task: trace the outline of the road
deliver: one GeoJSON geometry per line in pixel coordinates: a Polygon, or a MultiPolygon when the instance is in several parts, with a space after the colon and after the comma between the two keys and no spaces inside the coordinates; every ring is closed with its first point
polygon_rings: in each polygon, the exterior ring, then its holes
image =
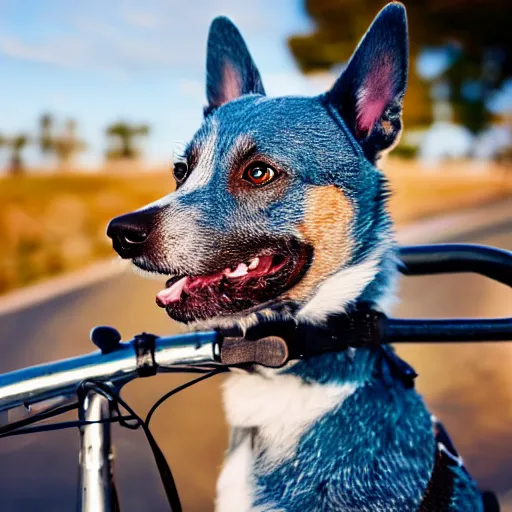
{"type": "MultiPolygon", "coordinates": [[[[491,488],[512,502],[512,343],[478,345],[402,346],[398,352],[418,370],[417,386],[431,409],[446,425],[470,470],[483,488],[491,488]]],[[[80,290],[76,290],[23,310],[0,316],[0,373],[58,358],[73,356],[92,350],[87,334],[93,325],[108,324],[118,327],[126,339],[143,330],[162,334],[175,332],[177,328],[154,303],[154,297],[161,284],[127,273],[109,278],[80,290]]],[[[223,377],[216,377],[174,396],[156,414],[153,431],[172,466],[186,512],[211,510],[215,479],[227,440],[227,433],[222,416],[219,388],[223,377]]],[[[0,509],[4,512],[37,511],[67,512],[75,508],[78,433],[71,430],[0,440],[0,509]]],[[[459,275],[438,277],[402,279],[400,303],[395,311],[397,316],[506,316],[512,314],[512,294],[505,287],[476,276],[459,275]]],[[[143,434],[115,427],[116,445],[116,473],[123,511],[167,511],[164,495],[143,434]]],[[[125,398],[140,413],[145,412],[160,395],[188,379],[177,376],[161,376],[132,383],[125,390],[125,398]]],[[[482,243],[512,249],[512,222],[497,229],[460,236],[457,241],[482,243]]]]}

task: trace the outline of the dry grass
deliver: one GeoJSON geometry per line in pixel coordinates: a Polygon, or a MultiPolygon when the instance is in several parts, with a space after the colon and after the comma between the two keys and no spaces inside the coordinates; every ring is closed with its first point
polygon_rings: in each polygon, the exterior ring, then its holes
{"type": "MultiPolygon", "coordinates": [[[[0,249],[0,293],[28,284],[46,277],[84,266],[97,259],[113,255],[110,244],[104,233],[108,219],[139,207],[160,197],[172,189],[173,183],[169,173],[138,173],[45,175],[41,174],[22,177],[0,179],[0,231],[3,237],[0,249]]],[[[440,173],[423,172],[414,163],[390,159],[386,164],[394,193],[391,203],[391,210],[396,221],[402,224],[418,218],[484,202],[512,193],[511,174],[497,168],[485,171],[471,172],[465,164],[446,165],[440,173]]]]}
{"type": "Polygon", "coordinates": [[[512,169],[508,169],[502,166],[492,166],[482,167],[472,162],[456,162],[444,164],[439,172],[423,169],[417,164],[406,161],[394,159],[389,159],[383,167],[390,180],[393,193],[390,203],[391,211],[396,222],[403,225],[414,220],[454,210],[470,207],[497,199],[512,195],[512,169]]]}
{"type": "Polygon", "coordinates": [[[156,174],[142,173],[131,175],[33,175],[17,178],[4,178],[0,180],[0,231],[2,235],[2,244],[0,248],[0,293],[57,274],[83,266],[96,259],[112,255],[111,245],[105,235],[106,224],[112,217],[139,207],[160,197],[173,186],[171,176],[162,173],[156,174]]]}

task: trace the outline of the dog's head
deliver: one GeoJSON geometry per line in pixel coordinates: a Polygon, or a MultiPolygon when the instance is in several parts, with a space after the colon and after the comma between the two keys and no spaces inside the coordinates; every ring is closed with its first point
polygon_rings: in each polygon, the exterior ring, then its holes
{"type": "MultiPolygon", "coordinates": [[[[214,19],[209,33],[207,63],[207,105],[203,124],[174,165],[177,190],[154,204],[112,220],[107,231],[117,252],[142,269],[170,276],[166,289],[158,294],[157,301],[173,319],[184,322],[213,318],[245,316],[256,309],[286,304],[310,320],[320,320],[359,298],[378,277],[382,283],[384,253],[389,253],[390,224],[384,208],[387,185],[374,164],[383,151],[391,149],[401,130],[401,111],[407,76],[407,33],[405,8],[394,2],[380,12],[332,89],[319,97],[266,97],[261,77],[237,28],[227,18],[214,19]]],[[[366,298],[374,301],[380,292],[376,290],[366,298]]]]}

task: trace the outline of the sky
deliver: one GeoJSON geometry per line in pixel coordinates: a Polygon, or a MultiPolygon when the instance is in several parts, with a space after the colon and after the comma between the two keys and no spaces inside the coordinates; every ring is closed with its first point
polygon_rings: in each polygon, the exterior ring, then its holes
{"type": "MultiPolygon", "coordinates": [[[[38,119],[43,112],[50,112],[60,124],[70,117],[77,121],[80,135],[89,147],[79,158],[80,165],[95,166],[101,163],[107,142],[104,131],[108,124],[120,120],[151,125],[151,134],[142,146],[149,164],[164,164],[171,162],[174,144],[186,142],[200,125],[204,103],[205,48],[209,23],[217,15],[227,15],[238,25],[262,74],[268,95],[297,94],[314,94],[327,88],[333,80],[329,75],[306,79],[298,70],[286,44],[287,35],[310,30],[310,23],[302,8],[303,0],[261,0],[250,2],[235,0],[0,0],[0,63],[3,78],[0,82],[0,134],[37,133],[38,119]]],[[[41,165],[41,157],[35,144],[24,153],[28,164],[41,165]]]]}
{"type": "MultiPolygon", "coordinates": [[[[96,0],[0,0],[0,63],[2,74],[0,85],[0,135],[11,136],[22,133],[37,135],[40,114],[50,112],[61,126],[71,117],[78,122],[79,136],[87,143],[87,150],[78,157],[78,166],[96,167],[102,164],[107,143],[105,128],[111,123],[122,120],[134,123],[148,123],[151,129],[150,136],[141,144],[148,165],[168,165],[172,160],[173,148],[186,142],[200,125],[205,98],[204,93],[206,37],[211,20],[218,15],[227,15],[238,25],[262,74],[266,91],[270,96],[316,94],[329,88],[336,78],[328,73],[306,78],[299,72],[286,43],[288,35],[312,30],[311,23],[303,9],[304,0],[96,0]]],[[[442,49],[426,49],[415,64],[419,74],[430,80],[447,66],[447,53],[442,49]]],[[[491,105],[494,111],[512,111],[512,80],[508,80],[491,105]]],[[[42,158],[36,144],[31,144],[23,154],[29,166],[52,165],[42,158]]],[[[0,168],[4,168],[8,158],[7,149],[0,149],[0,168]]]]}

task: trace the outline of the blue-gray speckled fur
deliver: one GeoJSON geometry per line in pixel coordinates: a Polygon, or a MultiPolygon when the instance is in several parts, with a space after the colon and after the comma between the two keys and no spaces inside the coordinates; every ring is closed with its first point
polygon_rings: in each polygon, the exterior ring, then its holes
{"type": "Polygon", "coordinates": [[[277,504],[276,508],[291,511],[305,510],[318,511],[337,510],[350,511],[417,510],[432,471],[435,448],[431,419],[420,396],[412,389],[407,389],[391,372],[382,351],[370,349],[358,349],[353,356],[347,354],[327,355],[298,363],[289,371],[309,381],[332,382],[353,382],[357,384],[357,390],[343,402],[342,406],[325,415],[310,428],[301,440],[294,458],[283,463],[269,473],[258,470],[258,461],[255,465],[259,495],[256,505],[277,504]]]}
{"type": "Polygon", "coordinates": [[[199,225],[217,237],[231,240],[235,231],[261,232],[263,236],[288,234],[304,219],[304,198],[311,187],[335,185],[357,206],[352,235],[356,242],[349,264],[360,262],[375,246],[378,238],[385,238],[391,224],[385,209],[387,186],[384,176],[364,157],[361,147],[355,143],[338,112],[329,103],[325,96],[315,97],[291,97],[271,98],[255,95],[247,95],[219,107],[210,114],[194,137],[191,146],[204,147],[217,134],[215,152],[212,156],[213,175],[205,186],[183,193],[179,190],[173,194],[173,204],[179,208],[194,207],[199,213],[199,225]],[[252,205],[242,204],[234,197],[225,193],[230,167],[230,154],[241,137],[247,138],[257,147],[259,152],[278,162],[288,170],[289,178],[285,192],[276,201],[269,204],[260,212],[256,201],[252,205]]]}
{"type": "MultiPolygon", "coordinates": [[[[257,494],[254,504],[263,510],[306,511],[417,511],[432,472],[436,447],[431,417],[418,393],[412,388],[406,386],[391,370],[383,351],[372,349],[358,349],[352,354],[326,355],[297,363],[288,372],[297,375],[307,382],[336,383],[357,383],[357,389],[341,406],[321,418],[303,435],[294,457],[268,471],[264,452],[258,455],[258,439],[256,434],[255,449],[257,456],[254,466],[257,494]]],[[[482,506],[479,493],[473,480],[463,468],[455,467],[455,491],[450,511],[480,511],[482,506]]]]}

